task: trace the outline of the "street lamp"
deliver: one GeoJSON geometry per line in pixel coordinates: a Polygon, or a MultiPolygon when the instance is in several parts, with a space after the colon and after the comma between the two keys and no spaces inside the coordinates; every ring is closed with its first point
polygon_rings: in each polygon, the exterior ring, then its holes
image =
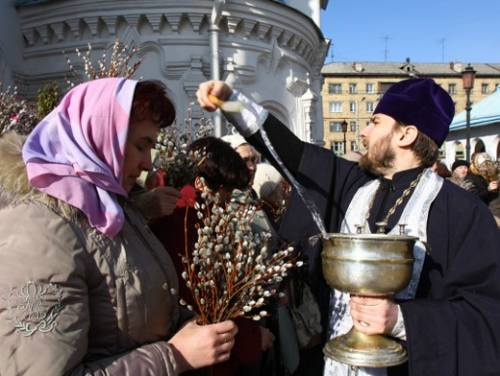
{"type": "Polygon", "coordinates": [[[346,153],[346,134],[348,126],[348,124],[345,118],[341,124],[343,135],[343,151],[345,155],[346,153]]]}
{"type": "Polygon", "coordinates": [[[474,86],[474,81],[476,72],[469,62],[465,69],[461,73],[462,75],[463,85],[466,95],[466,109],[465,107],[466,113],[466,159],[468,163],[470,160],[470,114],[472,107],[471,108],[470,93],[474,86]]]}

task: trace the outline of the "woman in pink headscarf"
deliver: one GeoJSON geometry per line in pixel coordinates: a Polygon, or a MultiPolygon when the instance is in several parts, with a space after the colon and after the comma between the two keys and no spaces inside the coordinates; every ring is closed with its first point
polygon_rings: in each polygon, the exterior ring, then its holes
{"type": "Polygon", "coordinates": [[[0,139],[0,197],[10,203],[0,211],[0,375],[170,375],[228,360],[234,342],[235,326],[231,321],[200,327],[190,320],[180,330],[181,312],[177,303],[177,279],[171,259],[148,229],[145,221],[127,197],[140,173],[151,168],[150,150],[154,145],[159,128],[171,124],[176,113],[161,83],[150,81],[139,82],[117,78],[107,78],[79,85],[67,94],[56,109],[42,120],[26,140],[15,134],[6,135],[0,139]]]}

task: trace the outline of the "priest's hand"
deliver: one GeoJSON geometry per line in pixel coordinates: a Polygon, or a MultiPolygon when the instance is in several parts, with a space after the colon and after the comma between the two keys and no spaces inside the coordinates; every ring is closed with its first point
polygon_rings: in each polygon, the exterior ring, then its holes
{"type": "Polygon", "coordinates": [[[398,306],[393,300],[386,298],[377,298],[357,296],[351,296],[350,303],[349,302],[351,314],[355,328],[362,333],[370,335],[379,334],[387,334],[391,332],[397,320],[398,312],[398,306]]]}
{"type": "Polygon", "coordinates": [[[220,103],[226,101],[232,94],[232,90],[224,81],[218,81],[212,80],[200,84],[196,94],[197,98],[199,104],[203,109],[211,112],[217,110],[218,107],[220,107],[220,103]]]}

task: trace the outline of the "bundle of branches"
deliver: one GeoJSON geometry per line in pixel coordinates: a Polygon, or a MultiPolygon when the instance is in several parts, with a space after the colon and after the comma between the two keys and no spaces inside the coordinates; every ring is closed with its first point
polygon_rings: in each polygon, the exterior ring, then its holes
{"type": "Polygon", "coordinates": [[[279,285],[288,274],[289,270],[295,266],[301,266],[302,262],[298,261],[293,248],[289,247],[270,254],[266,248],[271,234],[263,232],[257,234],[252,231],[251,224],[257,209],[250,194],[226,204],[220,203],[217,195],[202,193],[203,203],[194,205],[200,222],[198,226],[198,239],[192,252],[186,247],[183,258],[185,269],[182,276],[191,292],[195,307],[187,306],[199,314],[199,324],[208,324],[222,321],[240,316],[249,316],[256,321],[268,314],[262,309],[271,297],[277,292],[279,285]]]}
{"type": "MultiPolygon", "coordinates": [[[[10,130],[13,130],[21,134],[28,134],[36,124],[38,120],[35,105],[26,100],[19,97],[17,87],[9,87],[4,90],[0,90],[0,135],[10,130]]],[[[0,89],[2,86],[0,82],[0,89]]]]}
{"type": "Polygon", "coordinates": [[[116,39],[110,50],[104,51],[100,57],[95,62],[92,56],[93,49],[89,42],[87,51],[83,52],[75,48],[76,55],[82,61],[74,65],[70,58],[66,56],[66,61],[69,68],[69,76],[66,80],[67,85],[71,88],[78,84],[91,80],[109,77],[120,77],[131,78],[134,76],[142,61],[138,56],[139,49],[134,46],[129,46],[116,39]]]}
{"type": "Polygon", "coordinates": [[[164,184],[179,189],[193,181],[196,175],[196,168],[197,162],[200,158],[197,153],[190,152],[188,145],[190,140],[187,134],[179,134],[178,130],[174,127],[169,127],[161,130],[158,136],[156,148],[157,154],[154,161],[155,170],[159,170],[164,171],[164,184]]]}
{"type": "Polygon", "coordinates": [[[179,189],[192,182],[196,175],[196,167],[203,158],[203,153],[189,151],[189,144],[195,140],[213,134],[213,124],[209,119],[203,118],[194,124],[191,118],[190,110],[188,108],[183,128],[176,125],[161,129],[158,135],[154,160],[154,169],[164,171],[164,184],[179,189]]]}

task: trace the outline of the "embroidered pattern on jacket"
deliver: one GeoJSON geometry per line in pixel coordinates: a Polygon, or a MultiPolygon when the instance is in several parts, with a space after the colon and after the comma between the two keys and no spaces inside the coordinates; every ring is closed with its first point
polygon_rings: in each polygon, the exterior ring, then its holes
{"type": "Polygon", "coordinates": [[[46,333],[53,331],[57,323],[56,319],[63,308],[62,301],[62,291],[60,287],[50,283],[35,282],[29,281],[20,287],[13,287],[5,298],[10,321],[14,323],[16,333],[27,337],[32,335],[36,332],[46,333]]]}

